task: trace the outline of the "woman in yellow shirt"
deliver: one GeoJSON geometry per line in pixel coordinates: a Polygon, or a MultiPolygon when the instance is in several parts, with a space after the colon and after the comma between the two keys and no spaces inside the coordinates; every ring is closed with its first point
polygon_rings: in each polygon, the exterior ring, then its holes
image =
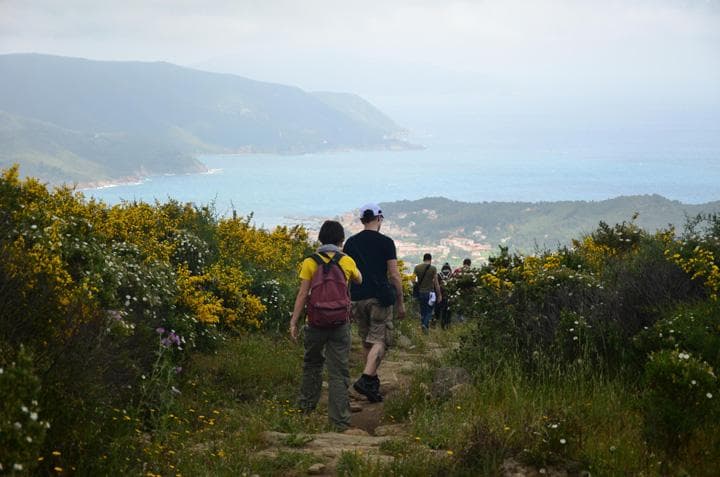
{"type": "MultiPolygon", "coordinates": [[[[349,355],[351,342],[350,323],[346,323],[330,328],[317,328],[307,324],[304,328],[304,344],[303,377],[300,391],[299,406],[304,412],[310,412],[315,409],[319,400],[322,387],[322,375],[323,365],[327,363],[329,387],[328,414],[331,424],[339,431],[347,429],[350,424],[350,413],[348,391],[350,381],[349,368],[349,355]]],[[[325,221],[321,227],[318,238],[321,244],[317,251],[322,260],[328,263],[339,253],[343,256],[337,261],[348,282],[361,283],[362,277],[353,258],[342,253],[341,248],[345,238],[343,226],[338,221],[325,221]]],[[[290,323],[290,334],[295,341],[299,335],[298,324],[309,297],[311,281],[319,265],[313,258],[309,257],[302,262],[299,277],[301,281],[290,323]]]]}

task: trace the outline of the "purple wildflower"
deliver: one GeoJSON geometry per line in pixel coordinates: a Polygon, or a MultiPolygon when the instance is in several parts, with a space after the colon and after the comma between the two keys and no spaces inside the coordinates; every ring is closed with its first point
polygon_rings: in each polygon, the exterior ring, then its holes
{"type": "Polygon", "coordinates": [[[157,327],[155,331],[159,334],[161,335],[165,333],[165,328],[161,327],[157,327]]]}

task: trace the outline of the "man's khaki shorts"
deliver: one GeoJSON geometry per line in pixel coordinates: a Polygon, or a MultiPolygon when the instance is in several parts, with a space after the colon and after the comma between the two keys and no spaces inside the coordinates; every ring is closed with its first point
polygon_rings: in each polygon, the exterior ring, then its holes
{"type": "Polygon", "coordinates": [[[358,324],[359,334],[364,343],[372,344],[377,343],[384,343],[387,348],[391,347],[394,343],[393,306],[386,307],[382,306],[376,298],[366,299],[352,302],[352,314],[353,318],[358,324]]]}

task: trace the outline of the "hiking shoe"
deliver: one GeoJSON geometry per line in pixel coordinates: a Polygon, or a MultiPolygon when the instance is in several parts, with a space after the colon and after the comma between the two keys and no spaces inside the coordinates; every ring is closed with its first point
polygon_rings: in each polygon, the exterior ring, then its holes
{"type": "Polygon", "coordinates": [[[379,393],[380,384],[380,380],[378,375],[376,375],[371,378],[371,382],[374,390],[379,393]]]}
{"type": "Polygon", "coordinates": [[[379,388],[379,379],[377,383],[377,387],[375,387],[375,383],[373,379],[367,380],[361,376],[353,385],[353,388],[359,393],[365,395],[370,402],[374,403],[383,401],[383,399],[378,390],[379,388]]]}

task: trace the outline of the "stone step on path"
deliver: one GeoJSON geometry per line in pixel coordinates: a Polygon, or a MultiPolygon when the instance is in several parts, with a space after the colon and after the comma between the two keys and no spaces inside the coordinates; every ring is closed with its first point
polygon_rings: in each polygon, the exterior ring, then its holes
{"type": "MultiPolygon", "coordinates": [[[[349,393],[352,414],[351,421],[351,428],[342,433],[330,432],[306,435],[308,442],[301,446],[297,446],[297,437],[290,434],[268,431],[262,435],[269,446],[257,454],[275,458],[280,452],[300,452],[310,454],[318,458],[318,462],[309,469],[309,475],[335,475],[335,469],[338,461],[343,452],[357,452],[372,459],[376,459],[381,462],[391,462],[394,458],[381,452],[380,446],[383,442],[398,436],[407,435],[406,427],[400,424],[382,425],[384,414],[384,403],[370,403],[365,396],[358,393],[351,387],[349,393]]],[[[381,383],[381,390],[384,396],[388,397],[408,385],[412,372],[419,367],[423,361],[423,355],[408,353],[400,349],[393,349],[382,363],[379,372],[381,383]]],[[[327,384],[323,382],[323,392],[320,402],[322,408],[327,402],[327,384]]]]}
{"type": "Polygon", "coordinates": [[[379,459],[381,461],[391,461],[393,457],[382,454],[379,448],[381,443],[391,438],[390,436],[371,436],[366,432],[359,429],[350,429],[342,433],[331,432],[308,435],[309,441],[301,447],[291,447],[286,444],[291,437],[290,434],[268,431],[263,433],[264,440],[271,446],[257,454],[273,457],[280,451],[290,451],[307,453],[318,457],[318,463],[328,462],[326,469],[334,468],[333,462],[337,460],[343,452],[350,451],[361,453],[366,456],[379,459]]]}

